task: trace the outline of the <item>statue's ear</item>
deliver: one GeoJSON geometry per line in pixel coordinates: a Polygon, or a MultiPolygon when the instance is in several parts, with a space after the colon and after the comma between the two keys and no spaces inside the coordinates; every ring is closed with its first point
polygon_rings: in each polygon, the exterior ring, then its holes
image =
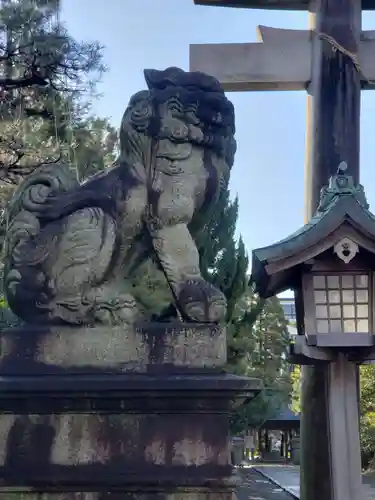
{"type": "Polygon", "coordinates": [[[144,73],[145,80],[149,89],[154,88],[157,81],[160,80],[159,74],[160,72],[154,69],[146,69],[145,68],[144,73]]]}

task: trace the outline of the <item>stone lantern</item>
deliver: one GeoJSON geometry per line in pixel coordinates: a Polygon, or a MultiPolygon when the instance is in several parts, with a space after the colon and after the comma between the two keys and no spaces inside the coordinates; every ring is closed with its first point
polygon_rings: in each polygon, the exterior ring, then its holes
{"type": "MultiPolygon", "coordinates": [[[[349,500],[362,497],[361,464],[358,409],[358,364],[375,359],[374,291],[375,263],[375,216],[370,212],[362,185],[354,185],[352,177],[345,174],[347,164],[341,163],[336,175],[330,178],[328,186],[322,189],[319,207],[309,222],[292,235],[275,244],[254,250],[252,257],[252,282],[260,296],[266,298],[291,288],[295,293],[297,328],[296,342],[291,344],[289,360],[294,364],[307,365],[321,365],[319,373],[327,372],[326,386],[327,406],[323,408],[325,417],[318,422],[329,431],[329,453],[328,457],[334,498],[349,500]]],[[[302,434],[300,440],[308,442],[311,436],[302,434]]],[[[313,400],[308,404],[316,404],[313,400]]]]}
{"type": "Polygon", "coordinates": [[[297,341],[298,346],[304,345],[325,348],[346,349],[369,348],[375,344],[375,335],[373,314],[375,263],[375,217],[369,210],[362,185],[355,186],[351,177],[345,174],[344,166],[340,166],[338,173],[330,179],[329,186],[322,189],[320,204],[313,218],[308,223],[295,233],[283,240],[270,246],[254,250],[252,261],[252,280],[255,284],[256,291],[263,297],[272,296],[290,288],[295,292],[297,327],[300,337],[297,341]]]}

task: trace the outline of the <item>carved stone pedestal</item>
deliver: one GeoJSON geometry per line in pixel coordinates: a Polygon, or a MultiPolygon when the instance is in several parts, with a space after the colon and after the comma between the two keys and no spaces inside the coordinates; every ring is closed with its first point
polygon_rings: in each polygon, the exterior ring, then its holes
{"type": "Polygon", "coordinates": [[[225,331],[217,326],[173,324],[147,324],[130,333],[121,328],[101,329],[38,328],[28,327],[3,333],[1,337],[0,381],[0,499],[20,498],[22,492],[32,499],[39,493],[52,500],[74,499],[91,500],[230,500],[234,486],[230,462],[229,411],[234,399],[255,396],[261,389],[260,381],[232,376],[222,372],[227,357],[225,331]]]}

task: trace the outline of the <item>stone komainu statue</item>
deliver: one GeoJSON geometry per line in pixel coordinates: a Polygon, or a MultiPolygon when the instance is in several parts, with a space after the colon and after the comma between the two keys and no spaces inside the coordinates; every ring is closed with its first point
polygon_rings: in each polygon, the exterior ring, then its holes
{"type": "Polygon", "coordinates": [[[206,322],[220,320],[225,316],[226,304],[223,294],[203,279],[199,267],[199,257],[193,234],[202,228],[222,189],[227,185],[236,147],[233,107],[215,79],[201,73],[189,73],[176,68],[170,68],[164,71],[146,70],[145,76],[149,90],[141,91],[132,97],[122,119],[120,135],[120,156],[116,165],[110,170],[93,177],[85,183],[79,185],[73,172],[66,165],[45,165],[26,178],[17,190],[7,209],[7,231],[5,245],[5,269],[4,284],[8,302],[13,312],[30,323],[111,324],[130,323],[146,317],[126,284],[139,265],[147,259],[154,258],[163,271],[182,318],[186,321],[206,322]]]}

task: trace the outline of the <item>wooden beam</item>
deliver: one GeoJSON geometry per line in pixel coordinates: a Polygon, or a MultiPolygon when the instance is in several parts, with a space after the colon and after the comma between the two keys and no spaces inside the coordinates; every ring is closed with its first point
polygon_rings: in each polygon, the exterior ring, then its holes
{"type": "Polygon", "coordinates": [[[361,458],[359,432],[359,418],[356,381],[356,365],[348,361],[343,354],[339,354],[338,361],[329,365],[329,384],[334,389],[328,392],[330,436],[330,448],[332,483],[334,495],[332,500],[353,500],[362,498],[361,458]]]}
{"type": "MultiPolygon", "coordinates": [[[[305,90],[311,79],[312,51],[312,36],[318,36],[309,30],[297,30],[281,29],[263,26],[258,26],[257,31],[259,42],[251,43],[211,44],[194,44],[190,46],[190,70],[208,73],[218,79],[226,91],[305,90]]],[[[358,59],[362,71],[361,80],[363,88],[375,88],[375,31],[364,31],[361,36],[360,51],[358,59]]]]}
{"type": "Polygon", "coordinates": [[[285,90],[303,90],[310,79],[311,69],[311,53],[309,41],[309,32],[305,30],[276,29],[263,26],[257,28],[259,42],[238,44],[202,44],[190,46],[190,70],[205,72],[217,78],[226,91],[285,90]]]}
{"type": "MultiPolygon", "coordinates": [[[[271,9],[282,10],[307,10],[310,2],[307,0],[194,0],[195,5],[228,7],[241,8],[271,9]]],[[[375,0],[362,0],[362,10],[375,10],[375,0]]]]}
{"type": "Polygon", "coordinates": [[[357,349],[350,350],[347,355],[348,361],[353,362],[357,364],[364,364],[362,363],[370,364],[374,364],[373,361],[375,361],[375,348],[374,346],[367,349],[364,348],[359,350],[357,349]]]}
{"type": "MultiPolygon", "coordinates": [[[[338,50],[334,52],[329,41],[314,36],[313,45],[312,81],[309,88],[312,96],[309,133],[312,146],[305,195],[305,212],[308,220],[313,214],[319,204],[320,191],[341,161],[346,161],[349,166],[348,174],[353,176],[358,182],[359,166],[359,126],[361,78],[349,57],[338,50]]],[[[341,500],[337,484],[337,463],[332,464],[332,460],[338,460],[336,450],[337,434],[332,435],[331,419],[334,424],[337,418],[332,412],[332,400],[336,389],[334,381],[341,382],[337,378],[332,376],[339,367],[336,361],[327,365],[304,366],[302,372],[301,397],[301,473],[300,490],[302,500],[341,500]]],[[[361,3],[357,0],[315,0],[311,5],[314,15],[314,28],[317,33],[323,33],[354,54],[360,53],[360,62],[364,68],[369,59],[366,55],[366,36],[361,30],[361,3]]],[[[348,377],[353,391],[355,386],[356,371],[348,367],[348,373],[342,375],[348,377]]],[[[358,433],[353,429],[356,434],[354,439],[358,439],[358,433]]]]}
{"type": "MultiPolygon", "coordinates": [[[[311,161],[306,186],[306,214],[308,220],[317,208],[321,188],[335,172],[340,162],[345,161],[349,167],[348,173],[357,181],[359,176],[359,128],[360,88],[374,88],[375,76],[375,50],[374,38],[371,33],[361,33],[361,10],[375,10],[375,0],[194,0],[197,4],[214,6],[287,9],[306,9],[314,13],[315,31],[306,31],[307,37],[298,31],[286,30],[275,30],[273,38],[265,36],[265,28],[260,28],[262,43],[195,46],[191,54],[191,69],[209,73],[216,77],[227,91],[260,90],[299,90],[307,88],[312,95],[309,120],[311,161]]],[[[301,458],[301,499],[306,500],[351,500],[360,494],[357,487],[361,469],[358,465],[359,435],[354,433],[347,442],[342,427],[334,427],[337,413],[343,412],[345,420],[357,426],[353,412],[355,395],[356,371],[342,359],[329,362],[315,361],[315,366],[304,366],[302,379],[301,458]],[[340,456],[342,452],[353,455],[353,461],[350,456],[344,466],[344,472],[340,471],[340,456]],[[345,381],[353,397],[349,405],[345,400],[345,381]],[[347,486],[343,490],[342,485],[346,482],[347,486]],[[340,448],[340,441],[346,445],[340,448]]],[[[291,359],[308,360],[310,355],[319,356],[317,352],[305,346],[291,346],[291,359]]]]}
{"type": "Polygon", "coordinates": [[[308,345],[305,335],[297,335],[295,342],[291,351],[292,354],[299,355],[303,356],[312,360],[329,362],[336,359],[336,353],[328,349],[324,349],[308,345]]]}
{"type": "Polygon", "coordinates": [[[300,354],[294,352],[294,348],[293,346],[288,354],[287,359],[288,363],[295,365],[305,366],[320,365],[326,365],[328,361],[322,360],[318,360],[314,358],[300,354]]]}
{"type": "Polygon", "coordinates": [[[360,67],[362,71],[361,82],[361,87],[364,89],[375,89],[375,33],[374,29],[369,31],[362,31],[360,39],[359,62],[360,67]]]}
{"type": "Polygon", "coordinates": [[[308,346],[314,346],[318,348],[329,348],[344,349],[353,348],[353,349],[374,347],[375,343],[375,336],[368,333],[362,333],[346,332],[344,333],[313,334],[306,335],[308,346]]]}

